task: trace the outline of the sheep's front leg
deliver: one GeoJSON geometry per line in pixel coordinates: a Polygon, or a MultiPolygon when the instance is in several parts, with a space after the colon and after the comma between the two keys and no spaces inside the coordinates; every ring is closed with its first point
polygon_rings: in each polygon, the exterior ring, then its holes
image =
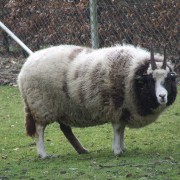
{"type": "Polygon", "coordinates": [[[66,138],[67,138],[70,143],[79,154],[84,154],[89,152],[81,145],[81,144],[75,136],[72,131],[71,127],[67,126],[62,123],[60,123],[60,128],[64,134],[66,138]]]}
{"type": "Polygon", "coordinates": [[[124,134],[125,126],[123,126],[119,124],[112,124],[114,133],[113,149],[114,155],[116,155],[116,156],[124,153],[125,149],[124,140],[124,134]]]}
{"type": "Polygon", "coordinates": [[[41,125],[37,124],[36,125],[36,143],[38,156],[44,159],[45,157],[46,159],[47,155],[45,151],[44,140],[44,133],[45,127],[41,125]]]}

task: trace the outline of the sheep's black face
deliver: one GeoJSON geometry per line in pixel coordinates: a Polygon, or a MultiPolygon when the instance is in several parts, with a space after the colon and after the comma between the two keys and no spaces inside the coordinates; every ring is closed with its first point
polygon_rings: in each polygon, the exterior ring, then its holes
{"type": "Polygon", "coordinates": [[[153,113],[153,109],[154,110],[160,106],[164,107],[172,104],[175,100],[177,93],[176,77],[176,73],[174,73],[169,65],[167,64],[166,49],[167,45],[164,48],[164,59],[162,62],[162,64],[155,59],[153,47],[151,47],[150,59],[149,61],[145,61],[145,63],[140,66],[135,74],[134,88],[137,100],[138,112],[142,115],[147,115],[153,113]]]}
{"type": "Polygon", "coordinates": [[[149,114],[153,112],[151,111],[162,105],[171,105],[175,100],[177,92],[176,79],[176,74],[172,72],[168,72],[165,70],[161,69],[157,69],[152,72],[152,73],[140,76],[136,76],[135,79],[135,91],[137,98],[138,102],[137,102],[140,108],[138,108],[140,112],[138,112],[142,115],[147,115],[149,114]]]}
{"type": "Polygon", "coordinates": [[[135,93],[137,97],[137,101],[139,108],[139,113],[142,115],[147,115],[151,113],[152,111],[152,109],[156,109],[159,105],[159,104],[156,97],[155,88],[155,81],[152,76],[152,74],[148,75],[145,75],[136,77],[135,82],[135,93]]]}
{"type": "Polygon", "coordinates": [[[177,93],[177,88],[176,77],[176,73],[172,72],[170,72],[169,74],[168,72],[166,79],[165,77],[164,86],[165,87],[168,93],[168,99],[167,103],[168,107],[170,105],[175,101],[177,93]]]}

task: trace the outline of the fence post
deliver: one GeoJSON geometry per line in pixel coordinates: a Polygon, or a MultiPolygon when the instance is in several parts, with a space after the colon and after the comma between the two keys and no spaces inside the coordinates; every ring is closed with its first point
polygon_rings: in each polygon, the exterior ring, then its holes
{"type": "Polygon", "coordinates": [[[99,41],[98,30],[98,26],[97,11],[97,0],[90,0],[90,15],[91,31],[91,36],[92,48],[96,49],[99,48],[99,41]]]}

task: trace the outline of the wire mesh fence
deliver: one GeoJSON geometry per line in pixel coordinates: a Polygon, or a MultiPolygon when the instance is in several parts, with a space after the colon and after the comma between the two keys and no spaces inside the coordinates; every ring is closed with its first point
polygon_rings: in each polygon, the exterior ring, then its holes
{"type": "MultiPolygon", "coordinates": [[[[148,48],[153,44],[157,52],[161,53],[164,45],[168,43],[168,56],[175,64],[176,71],[180,74],[180,63],[179,30],[179,10],[180,2],[177,0],[124,0],[120,1],[114,0],[41,0],[19,0],[15,1],[9,0],[1,0],[0,6],[1,12],[0,10],[1,21],[9,27],[32,51],[35,51],[42,48],[62,44],[73,44],[87,46],[91,46],[95,41],[96,47],[102,47],[124,42],[148,48]],[[97,30],[96,35],[93,35],[93,30],[97,30]],[[97,27],[91,23],[96,22],[97,27]],[[96,6],[92,3],[97,3],[96,6]]],[[[4,31],[0,30],[0,84],[5,84],[11,82],[15,82],[16,76],[27,55],[19,45],[7,35],[4,31]]]]}

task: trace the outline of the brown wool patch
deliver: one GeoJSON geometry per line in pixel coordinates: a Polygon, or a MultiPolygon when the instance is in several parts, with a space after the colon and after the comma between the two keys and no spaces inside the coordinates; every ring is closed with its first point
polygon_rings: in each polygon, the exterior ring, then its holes
{"type": "Polygon", "coordinates": [[[83,65],[79,65],[76,69],[74,74],[74,78],[73,79],[75,80],[80,76],[81,72],[81,66],[83,65]]]}
{"type": "Polygon", "coordinates": [[[111,98],[109,90],[105,89],[104,88],[101,92],[102,105],[105,106],[110,104],[110,96],[111,98]]]}
{"type": "Polygon", "coordinates": [[[122,114],[120,119],[127,122],[131,120],[131,114],[129,110],[125,108],[123,109],[122,110],[122,114]]]}
{"type": "Polygon", "coordinates": [[[79,48],[75,49],[69,56],[69,59],[74,60],[78,55],[80,53],[83,51],[83,48],[79,48]]]}
{"type": "Polygon", "coordinates": [[[109,74],[111,83],[111,98],[114,105],[116,109],[122,106],[124,99],[124,98],[125,92],[124,94],[125,86],[125,79],[127,75],[126,69],[129,67],[129,57],[121,57],[121,55],[120,53],[117,57],[111,60],[111,69],[109,74]]]}
{"type": "Polygon", "coordinates": [[[74,74],[74,80],[76,80],[79,76],[79,72],[77,68],[74,74]]]}
{"type": "Polygon", "coordinates": [[[74,79],[75,81],[79,76],[79,68],[78,67],[75,71],[73,80],[74,79]]]}
{"type": "Polygon", "coordinates": [[[106,71],[102,68],[102,64],[100,63],[98,63],[95,67],[91,74],[91,85],[90,83],[91,98],[92,98],[98,94],[95,93],[99,93],[99,94],[101,97],[101,101],[103,106],[109,104],[110,95],[109,90],[105,89],[104,86],[104,76],[106,73],[106,71]]]}
{"type": "Polygon", "coordinates": [[[84,63],[86,64],[82,64],[77,67],[74,74],[74,78],[72,79],[76,80],[78,77],[85,76],[85,75],[87,72],[89,68],[89,63],[84,63]]]}
{"type": "Polygon", "coordinates": [[[69,98],[69,94],[67,80],[67,73],[64,73],[64,77],[62,89],[65,94],[67,98],[69,98]]]}
{"type": "Polygon", "coordinates": [[[86,93],[85,92],[83,88],[83,82],[81,82],[78,90],[79,98],[79,99],[82,104],[85,100],[86,93]]]}
{"type": "Polygon", "coordinates": [[[102,67],[101,63],[98,63],[95,67],[93,71],[92,72],[90,78],[91,76],[91,81],[90,90],[93,91],[97,88],[97,84],[99,88],[100,83],[99,85],[100,78],[100,74],[101,68],[102,67]]]}
{"type": "Polygon", "coordinates": [[[146,60],[145,63],[138,67],[138,68],[135,74],[137,75],[141,75],[146,74],[149,66],[150,60],[146,60]]]}

